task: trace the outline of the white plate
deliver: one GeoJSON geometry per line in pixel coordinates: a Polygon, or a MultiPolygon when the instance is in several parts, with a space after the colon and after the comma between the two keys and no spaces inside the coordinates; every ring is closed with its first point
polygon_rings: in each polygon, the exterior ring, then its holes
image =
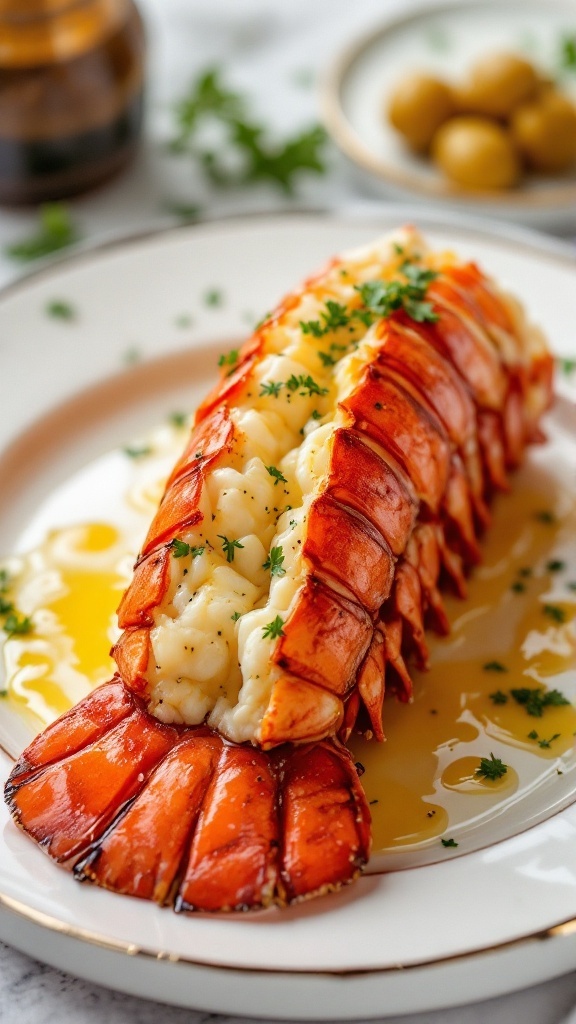
{"type": "MultiPolygon", "coordinates": [[[[2,804],[0,846],[0,938],[50,964],[119,990],[208,1011],[298,1019],[357,1018],[415,1011],[485,998],[562,974],[576,963],[576,805],[523,832],[481,850],[431,865],[364,878],[341,893],[287,911],[247,915],[178,917],[168,910],[78,884],[13,827],[2,804]]],[[[6,290],[0,300],[0,374],[4,383],[0,470],[4,499],[0,513],[0,550],[9,553],[40,500],[88,460],[150,426],[186,400],[191,406],[206,386],[215,345],[224,350],[289,289],[337,251],[360,244],[414,216],[414,211],[394,210],[368,221],[308,216],[241,220],[168,232],[77,255],[6,290]],[[44,312],[54,298],[69,301],[78,313],[74,322],[55,321],[44,312]],[[127,351],[137,346],[145,362],[128,371],[123,363],[127,351]],[[221,305],[206,305],[205,296],[212,289],[221,290],[221,305]],[[193,317],[192,327],[177,325],[183,313],[193,317]]],[[[573,356],[576,315],[576,266],[569,250],[517,231],[505,236],[480,228],[422,217],[417,218],[434,246],[453,246],[462,256],[474,258],[525,300],[533,316],[546,326],[556,352],[573,356]]],[[[568,438],[575,434],[575,410],[568,400],[559,404],[554,426],[568,438]]],[[[7,776],[11,760],[2,754],[1,769],[7,776]]]]}
{"type": "MultiPolygon", "coordinates": [[[[560,40],[576,35],[576,12],[570,0],[454,0],[411,10],[349,46],[332,64],[325,77],[321,99],[326,126],[341,150],[362,171],[367,182],[389,198],[432,201],[467,213],[499,216],[532,226],[565,228],[576,221],[576,169],[561,176],[527,176],[517,189],[477,194],[454,185],[441,175],[430,161],[411,154],[384,115],[386,100],[397,83],[411,70],[426,71],[454,82],[464,77],[474,58],[503,49],[522,53],[556,78],[560,40]]],[[[576,74],[564,73],[560,87],[574,98],[576,94],[576,74]]]]}

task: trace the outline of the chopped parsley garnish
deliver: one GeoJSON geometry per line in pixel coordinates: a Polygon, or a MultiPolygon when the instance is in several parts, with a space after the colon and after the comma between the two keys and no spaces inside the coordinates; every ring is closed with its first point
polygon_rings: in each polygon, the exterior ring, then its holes
{"type": "Polygon", "coordinates": [[[198,220],[202,213],[202,207],[198,204],[194,204],[180,203],[171,201],[164,204],[166,212],[176,217],[186,224],[198,220]]]}
{"type": "Polygon", "coordinates": [[[186,413],[175,411],[169,415],[168,419],[171,425],[177,428],[183,428],[187,423],[188,417],[186,413]]]}
{"type": "Polygon", "coordinates": [[[444,848],[457,848],[459,844],[452,838],[446,839],[441,837],[441,842],[444,848]]]}
{"type": "Polygon", "coordinates": [[[236,539],[229,539],[223,535],[217,535],[222,541],[222,549],[226,556],[226,560],[230,563],[234,561],[235,549],[241,549],[245,546],[236,539]]]}
{"type": "Polygon", "coordinates": [[[169,543],[172,549],[173,557],[178,558],[185,557],[191,554],[193,558],[201,556],[205,550],[205,546],[192,546],[177,538],[175,538],[169,543]]]}
{"type": "Polygon", "coordinates": [[[271,622],[264,626],[262,632],[263,638],[267,638],[274,639],[285,635],[283,630],[284,620],[278,615],[271,622]]]}
{"type": "Polygon", "coordinates": [[[554,741],[559,738],[561,734],[557,733],[552,736],[548,739],[543,738],[539,738],[539,735],[536,730],[532,730],[528,735],[528,738],[538,741],[538,746],[542,749],[549,749],[554,741]]]}
{"type": "Polygon", "coordinates": [[[549,525],[555,523],[556,519],[554,515],[551,511],[547,510],[541,510],[534,513],[534,518],[540,523],[549,525]]]}
{"type": "Polygon", "coordinates": [[[484,664],[483,666],[483,670],[493,672],[504,673],[508,671],[507,667],[498,661],[494,660],[484,664]]]}
{"type": "Polygon", "coordinates": [[[10,576],[8,570],[4,569],[0,569],[0,592],[5,592],[10,584],[10,576]]]}
{"type": "Polygon", "coordinates": [[[351,315],[347,307],[333,300],[327,300],[325,310],[320,311],[320,319],[313,321],[300,321],[300,325],[304,334],[310,334],[317,338],[319,338],[330,332],[346,326],[350,323],[351,315]]]}
{"type": "Polygon", "coordinates": [[[15,611],[10,611],[5,620],[2,627],[8,638],[18,635],[24,635],[30,633],[33,629],[33,624],[31,618],[27,616],[20,615],[15,611]]]}
{"type": "Polygon", "coordinates": [[[280,470],[273,466],[265,466],[266,469],[270,476],[274,478],[274,486],[281,482],[287,483],[287,479],[285,478],[280,470]]]}
{"type": "Polygon", "coordinates": [[[14,610],[13,602],[7,600],[2,596],[0,596],[0,615],[7,615],[14,610]]]}
{"type": "Polygon", "coordinates": [[[70,322],[76,318],[76,312],[73,306],[69,303],[60,299],[54,299],[47,303],[46,307],[46,313],[52,318],[70,322]]]}
{"type": "Polygon", "coordinates": [[[497,690],[489,695],[490,698],[495,705],[502,705],[507,703],[508,699],[507,695],[503,692],[501,690],[497,690]]]}
{"type": "Polygon", "coordinates": [[[576,35],[569,36],[567,35],[562,38],[560,45],[560,66],[563,70],[576,71],[576,35]]]}
{"type": "Polygon", "coordinates": [[[291,392],[295,392],[302,389],[299,393],[304,396],[311,396],[316,395],[321,396],[327,394],[329,389],[325,387],[320,387],[316,381],[309,375],[294,375],[293,373],[285,383],[286,388],[291,392]]]}
{"type": "Polygon", "coordinates": [[[317,354],[321,361],[324,367],[328,368],[332,366],[336,365],[337,360],[331,355],[318,350],[317,354]]]}
{"type": "Polygon", "coordinates": [[[479,766],[475,771],[475,775],[490,780],[496,780],[504,776],[508,770],[507,765],[497,758],[491,753],[489,758],[482,758],[479,766]]]}
{"type": "Polygon", "coordinates": [[[314,395],[321,396],[327,394],[329,389],[325,387],[321,387],[310,375],[295,375],[293,373],[287,381],[269,382],[261,383],[260,397],[265,396],[272,396],[277,397],[284,386],[291,394],[299,391],[300,396],[309,397],[314,395]]]}
{"type": "Polygon", "coordinates": [[[212,307],[220,307],[223,303],[223,294],[221,290],[214,288],[208,290],[204,295],[204,301],[207,306],[212,307]]]}
{"type": "Polygon", "coordinates": [[[134,365],[139,362],[142,358],[142,354],[137,347],[134,346],[125,351],[123,358],[123,362],[128,366],[134,365]]]}
{"type": "Polygon", "coordinates": [[[266,382],[261,384],[260,397],[269,396],[278,397],[280,391],[283,386],[283,382],[266,382]]]}
{"type": "Polygon", "coordinates": [[[526,590],[526,584],[520,580],[515,580],[511,585],[511,590],[516,593],[524,593],[526,590]]]}
{"type": "Polygon", "coordinates": [[[557,623],[562,625],[566,620],[566,613],[564,609],[556,605],[544,604],[542,608],[543,613],[557,623]]]}
{"type": "Polygon", "coordinates": [[[264,569],[270,569],[271,575],[274,576],[280,576],[284,575],[286,571],[283,567],[284,557],[282,546],[275,546],[270,549],[269,555],[263,566],[264,569]]]}
{"type": "Polygon", "coordinates": [[[282,141],[270,138],[265,128],[251,117],[246,97],[224,86],[219,68],[211,68],[200,75],[192,85],[187,95],[176,105],[175,114],[177,133],[170,146],[172,153],[191,155],[212,184],[221,187],[248,185],[263,181],[270,181],[288,194],[294,192],[296,178],[304,171],[322,174],[326,169],[322,155],[327,133],[318,125],[282,141]],[[210,129],[215,126],[225,133],[225,139],[216,146],[212,145],[210,129]]]}
{"type": "Polygon", "coordinates": [[[62,203],[53,203],[40,206],[40,225],[38,231],[29,238],[6,247],[4,251],[9,258],[21,262],[29,262],[51,254],[71,245],[79,240],[80,235],[70,216],[68,209],[62,203]]]}
{"type": "Polygon", "coordinates": [[[380,317],[388,317],[396,310],[403,309],[410,318],[418,322],[436,322],[439,316],[434,311],[431,303],[425,300],[428,285],[438,276],[435,271],[422,268],[406,260],[399,269],[406,280],[396,279],[389,281],[371,281],[356,287],[366,310],[380,317]]]}
{"type": "Polygon", "coordinates": [[[238,620],[241,616],[241,612],[235,611],[231,616],[231,620],[234,622],[238,621],[238,620]]]}
{"type": "Polygon", "coordinates": [[[547,571],[553,573],[562,571],[566,568],[565,562],[560,560],[554,559],[553,560],[549,560],[546,564],[547,571]]]}
{"type": "Polygon", "coordinates": [[[555,689],[548,691],[541,688],[529,689],[531,688],[520,688],[510,690],[511,695],[518,704],[525,707],[526,713],[534,717],[542,717],[545,708],[549,706],[559,706],[570,705],[568,699],[559,691],[555,689]]]}
{"type": "Polygon", "coordinates": [[[182,313],[184,314],[180,314],[176,317],[174,322],[176,327],[183,328],[189,328],[192,324],[192,317],[188,314],[182,313]]]}
{"type": "Polygon", "coordinates": [[[576,359],[559,358],[558,361],[558,365],[561,371],[564,375],[569,376],[576,370],[576,359]]]}
{"type": "Polygon", "coordinates": [[[321,413],[317,410],[313,410],[311,414],[311,418],[314,420],[319,420],[321,417],[321,413]]]}
{"type": "Polygon", "coordinates": [[[139,447],[133,446],[134,447],[128,446],[123,449],[124,452],[129,458],[136,459],[142,458],[151,454],[153,449],[149,446],[143,446],[139,447]]]}
{"type": "Polygon", "coordinates": [[[229,366],[231,367],[235,366],[239,359],[239,352],[237,349],[233,349],[226,353],[220,355],[218,361],[218,366],[221,367],[229,366]]]}

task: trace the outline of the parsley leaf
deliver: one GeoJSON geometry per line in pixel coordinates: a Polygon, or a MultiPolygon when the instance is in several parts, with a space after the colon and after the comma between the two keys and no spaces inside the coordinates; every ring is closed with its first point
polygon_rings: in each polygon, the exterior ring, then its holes
{"type": "Polygon", "coordinates": [[[502,705],[507,703],[508,699],[507,695],[500,690],[499,690],[489,694],[490,698],[495,705],[502,705]]]}
{"type": "Polygon", "coordinates": [[[527,714],[534,717],[542,717],[544,710],[547,706],[564,706],[570,703],[564,695],[559,691],[555,689],[547,691],[542,688],[520,688],[510,690],[511,695],[518,704],[525,707],[527,714]]]}
{"type": "Polygon", "coordinates": [[[508,671],[507,667],[498,661],[491,661],[484,664],[482,669],[485,671],[489,671],[493,672],[504,673],[508,671]]]}
{"type": "Polygon", "coordinates": [[[284,556],[282,546],[271,547],[269,555],[263,566],[264,569],[270,569],[271,575],[274,576],[282,576],[287,572],[283,567],[284,556]]]}
{"type": "Polygon", "coordinates": [[[175,106],[177,133],[170,147],[174,153],[191,155],[199,165],[210,182],[217,186],[246,185],[268,180],[288,194],[293,193],[295,179],[303,170],[319,174],[326,172],[322,151],[326,141],[326,134],[323,128],[315,126],[283,141],[272,140],[263,126],[251,119],[246,98],[223,84],[218,68],[211,68],[200,75],[192,85],[187,96],[175,106]],[[214,148],[204,141],[205,128],[215,124],[225,130],[225,144],[214,148]],[[238,156],[240,166],[231,167],[230,152],[238,156]]]}
{"type": "Polygon", "coordinates": [[[235,548],[241,549],[245,546],[236,539],[229,539],[223,535],[217,535],[222,541],[223,552],[225,553],[227,562],[234,562],[235,548]]]}
{"type": "Polygon", "coordinates": [[[193,558],[201,556],[205,550],[205,546],[192,546],[176,537],[169,543],[175,558],[185,557],[191,554],[193,558]]]}
{"type": "Polygon", "coordinates": [[[188,419],[188,415],[185,413],[176,411],[169,414],[168,419],[171,425],[172,425],[176,428],[182,428],[186,426],[188,419]]]}
{"type": "Polygon", "coordinates": [[[283,475],[280,470],[273,466],[267,466],[266,469],[270,476],[274,477],[274,486],[281,482],[287,483],[287,479],[283,475]]]}
{"type": "Polygon", "coordinates": [[[231,349],[228,353],[224,353],[219,356],[218,361],[218,366],[221,367],[227,366],[234,367],[239,359],[239,350],[235,349],[231,349]]]}
{"type": "Polygon", "coordinates": [[[11,611],[7,616],[2,627],[7,635],[7,639],[17,635],[24,635],[30,633],[33,629],[33,625],[31,617],[19,615],[16,611],[11,611]]]}
{"type": "Polygon", "coordinates": [[[325,387],[320,387],[314,379],[309,375],[297,375],[292,374],[285,384],[288,390],[292,392],[297,392],[301,387],[300,395],[305,396],[311,396],[316,395],[321,396],[327,394],[329,389],[325,387]]]}
{"type": "Polygon", "coordinates": [[[278,397],[280,391],[283,385],[283,382],[265,382],[261,384],[260,397],[269,396],[278,397]]]}
{"type": "Polygon", "coordinates": [[[150,455],[152,452],[152,448],[149,446],[142,446],[138,447],[134,446],[128,446],[123,449],[124,453],[130,458],[134,459],[138,459],[150,455]]]}
{"type": "Polygon", "coordinates": [[[560,48],[560,65],[562,69],[573,71],[576,71],[576,35],[564,36],[561,41],[560,48]]]}
{"type": "Polygon", "coordinates": [[[497,758],[491,753],[489,758],[482,758],[479,766],[475,771],[475,775],[481,777],[491,780],[497,780],[507,773],[507,766],[501,760],[497,758]]]}
{"type": "Polygon", "coordinates": [[[5,254],[11,259],[21,262],[29,262],[39,258],[44,257],[71,245],[79,240],[80,235],[70,216],[69,211],[62,203],[51,203],[39,207],[40,223],[38,231],[29,238],[12,244],[5,248],[5,254]]]}
{"type": "Polygon", "coordinates": [[[65,321],[73,321],[76,317],[76,312],[73,306],[65,301],[58,299],[53,299],[46,306],[46,312],[51,318],[58,319],[65,321]]]}
{"type": "Polygon", "coordinates": [[[562,625],[566,620],[566,610],[556,605],[544,604],[542,608],[543,613],[557,623],[562,625]]]}
{"type": "Polygon", "coordinates": [[[285,635],[283,629],[284,621],[278,614],[273,621],[264,626],[262,632],[263,638],[267,638],[274,639],[285,635]]]}
{"type": "Polygon", "coordinates": [[[446,848],[457,848],[459,844],[452,838],[447,839],[441,838],[442,845],[446,848]]]}

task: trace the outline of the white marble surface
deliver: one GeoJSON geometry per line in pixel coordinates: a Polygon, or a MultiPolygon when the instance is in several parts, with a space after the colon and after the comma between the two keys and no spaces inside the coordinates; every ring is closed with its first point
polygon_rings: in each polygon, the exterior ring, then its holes
{"type": "MultiPolygon", "coordinates": [[[[336,208],[369,205],[372,200],[336,153],[331,151],[329,175],[304,179],[295,198],[288,200],[268,186],[222,194],[207,190],[185,159],[167,156],[164,145],[171,133],[171,106],[198,72],[214,62],[223,67],[230,84],[248,93],[259,116],[284,134],[318,120],[313,74],[346,42],[404,4],[399,0],[292,0],[288,4],[271,0],[140,0],[148,28],[150,48],[150,83],[145,144],[134,167],[116,182],[92,196],[77,200],[70,206],[86,240],[92,242],[173,222],[165,207],[168,200],[200,204],[207,216],[305,207],[336,208]]],[[[25,1024],[123,1024],[197,1024],[208,1019],[232,1020],[142,1001],[70,977],[34,961],[6,946],[0,946],[0,1020],[25,1024]]],[[[576,973],[529,990],[471,1006],[403,1017],[404,1024],[546,1024],[558,1024],[576,1003],[576,973]]],[[[36,221],[33,211],[0,211],[0,248],[30,232],[36,221]]],[[[0,285],[10,282],[21,272],[17,266],[0,255],[0,285]]],[[[388,1018],[389,1024],[401,1018],[388,1018]]]]}

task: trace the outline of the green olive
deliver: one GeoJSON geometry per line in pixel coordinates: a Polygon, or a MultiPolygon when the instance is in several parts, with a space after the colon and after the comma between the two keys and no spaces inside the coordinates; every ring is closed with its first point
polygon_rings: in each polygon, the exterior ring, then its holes
{"type": "Polygon", "coordinates": [[[548,90],[536,101],[522,105],[515,111],[511,121],[511,133],[517,148],[530,166],[539,171],[551,173],[563,171],[572,165],[576,160],[576,109],[567,97],[553,90],[548,90]]]}
{"type": "Polygon", "coordinates": [[[499,189],[512,187],[518,180],[521,173],[521,165],[512,141],[505,129],[498,124],[485,118],[459,116],[445,123],[439,130],[434,138],[432,150],[433,158],[444,173],[454,182],[467,187],[483,189],[499,189]]]}
{"type": "Polygon", "coordinates": [[[471,68],[467,79],[457,91],[457,99],[460,110],[465,113],[471,113],[506,119],[518,105],[530,99],[537,93],[540,81],[539,75],[531,63],[523,58],[511,53],[493,53],[477,61],[471,68]]]}
{"type": "Polygon", "coordinates": [[[401,80],[394,90],[389,100],[387,112],[390,122],[405,138],[408,144],[416,151],[423,152],[427,150],[437,129],[456,111],[452,91],[446,83],[430,75],[415,73],[401,80]]]}

